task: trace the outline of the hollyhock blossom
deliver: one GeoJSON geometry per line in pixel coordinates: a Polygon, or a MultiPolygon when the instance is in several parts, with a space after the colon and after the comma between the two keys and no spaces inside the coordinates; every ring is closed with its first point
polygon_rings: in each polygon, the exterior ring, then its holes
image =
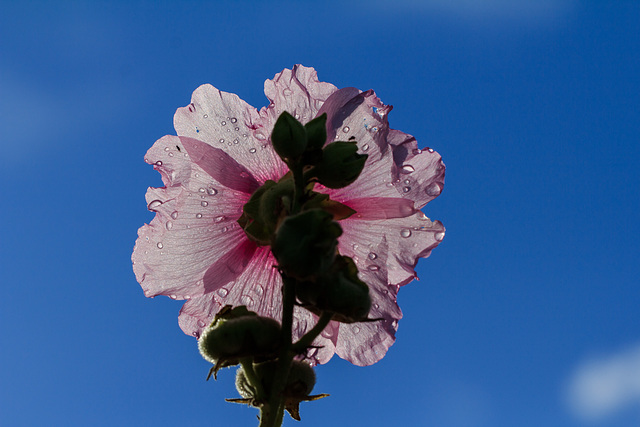
{"type": "MultiPolygon", "coordinates": [[[[177,110],[173,121],[178,136],[169,135],[158,140],[146,154],[145,160],[161,173],[165,188],[149,188],[146,196],[148,208],[156,213],[151,223],[140,228],[132,257],[134,272],[147,297],[166,295],[174,299],[187,300],[180,311],[179,324],[185,333],[197,337],[223,305],[244,305],[261,315],[281,319],[281,279],[268,246],[258,246],[247,237],[237,222],[253,191],[269,179],[277,181],[289,170],[272,148],[269,137],[278,116],[285,110],[304,123],[326,112],[328,140],[356,140],[361,153],[369,154],[364,170],[351,186],[335,190],[316,185],[315,191],[327,193],[334,199],[358,212],[340,223],[344,233],[339,239],[338,252],[355,260],[361,279],[370,286],[372,307],[369,317],[380,321],[348,324],[332,321],[315,341],[309,357],[317,363],[326,363],[335,353],[357,365],[370,365],[381,359],[394,341],[401,312],[396,302],[397,290],[417,277],[414,268],[420,258],[427,257],[444,237],[444,228],[440,222],[430,220],[419,210],[442,191],[445,168],[440,156],[431,149],[420,150],[413,136],[389,128],[387,117],[392,107],[383,104],[372,90],[363,92],[354,88],[339,89],[328,83],[320,82],[314,69],[297,65],[278,74],[265,82],[265,93],[271,104],[258,111],[233,94],[222,92],[210,85],[200,86],[193,94],[191,104],[177,110]]],[[[297,339],[316,324],[316,315],[296,306],[293,335],[297,339]]]]}

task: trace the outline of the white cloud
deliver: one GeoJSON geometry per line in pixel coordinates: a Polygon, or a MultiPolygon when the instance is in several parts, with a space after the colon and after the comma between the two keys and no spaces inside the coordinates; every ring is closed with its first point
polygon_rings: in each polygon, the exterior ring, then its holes
{"type": "Polygon", "coordinates": [[[578,418],[587,421],[597,421],[609,416],[615,415],[618,411],[633,406],[640,406],[640,345],[633,348],[604,357],[592,358],[581,363],[575,371],[569,382],[567,390],[567,400],[571,410],[578,418]]]}

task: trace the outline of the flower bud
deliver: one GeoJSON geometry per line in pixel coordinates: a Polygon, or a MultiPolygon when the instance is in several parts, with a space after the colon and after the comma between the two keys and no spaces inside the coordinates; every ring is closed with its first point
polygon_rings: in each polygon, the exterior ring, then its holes
{"type": "Polygon", "coordinates": [[[338,256],[329,270],[318,277],[316,281],[304,281],[296,283],[296,294],[303,306],[318,315],[325,311],[333,313],[332,319],[344,323],[360,322],[366,320],[371,307],[371,300],[368,286],[358,278],[356,265],[350,257],[338,256]]]}
{"type": "Polygon", "coordinates": [[[275,151],[283,160],[288,159],[295,159],[303,154],[307,145],[307,137],[305,127],[285,110],[278,118],[274,126],[271,136],[271,140],[275,151]]]}
{"type": "MultiPolygon", "coordinates": [[[[299,403],[303,401],[317,400],[328,395],[309,396],[316,382],[315,370],[307,363],[294,360],[290,368],[285,386],[282,393],[285,404],[285,408],[295,420],[300,420],[299,411],[299,403]]],[[[264,390],[271,390],[273,384],[278,362],[274,360],[261,363],[255,363],[253,366],[255,373],[261,384],[264,390]]],[[[253,401],[257,397],[255,388],[247,378],[243,368],[239,367],[236,374],[236,387],[240,395],[248,401],[253,401]]]]}
{"type": "Polygon", "coordinates": [[[361,172],[368,156],[364,154],[357,154],[358,148],[356,142],[336,141],[326,146],[323,150],[322,160],[313,168],[313,173],[321,184],[329,188],[335,189],[345,187],[352,183],[357,179],[361,172]]]}
{"type": "Polygon", "coordinates": [[[280,332],[280,325],[276,320],[266,317],[259,316],[255,313],[249,311],[243,306],[229,310],[227,305],[221,312],[227,310],[221,316],[217,316],[213,323],[204,330],[198,342],[198,346],[202,357],[215,365],[215,371],[222,367],[231,366],[239,363],[239,359],[246,357],[268,357],[275,354],[278,348],[280,332]]]}
{"type": "Polygon", "coordinates": [[[303,279],[320,273],[328,268],[332,264],[336,254],[337,239],[342,233],[342,229],[333,219],[332,214],[320,209],[312,209],[284,219],[278,228],[272,247],[272,251],[278,262],[279,267],[289,276],[299,279],[303,279]]]}

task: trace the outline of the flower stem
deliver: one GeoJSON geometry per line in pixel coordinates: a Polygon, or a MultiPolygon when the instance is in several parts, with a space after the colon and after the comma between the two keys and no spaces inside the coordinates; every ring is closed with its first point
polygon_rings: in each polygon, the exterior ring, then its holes
{"type": "Polygon", "coordinates": [[[284,410],[283,393],[289,373],[294,354],[292,351],[292,335],[293,313],[295,298],[295,282],[285,276],[282,276],[283,284],[283,311],[281,335],[281,347],[273,383],[269,393],[267,403],[262,406],[259,427],[278,427],[282,425],[284,410]]]}
{"type": "Polygon", "coordinates": [[[303,202],[304,189],[306,182],[303,172],[303,166],[301,162],[295,162],[289,166],[291,171],[292,171],[294,183],[294,198],[293,203],[292,210],[291,214],[294,215],[300,212],[303,202]]]}
{"type": "Polygon", "coordinates": [[[240,362],[246,378],[249,382],[255,389],[255,399],[259,401],[263,400],[265,397],[265,392],[263,386],[254,369],[252,359],[250,358],[241,358],[240,362]]]}

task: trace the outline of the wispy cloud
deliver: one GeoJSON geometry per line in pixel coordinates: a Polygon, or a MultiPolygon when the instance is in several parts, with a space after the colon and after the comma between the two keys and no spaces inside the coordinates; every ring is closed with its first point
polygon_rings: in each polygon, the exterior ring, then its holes
{"type": "Polygon", "coordinates": [[[585,421],[597,421],[616,414],[620,410],[633,406],[640,406],[640,344],[630,349],[603,357],[589,359],[582,362],[577,368],[570,379],[567,390],[567,400],[571,411],[579,418],[585,421]]]}

